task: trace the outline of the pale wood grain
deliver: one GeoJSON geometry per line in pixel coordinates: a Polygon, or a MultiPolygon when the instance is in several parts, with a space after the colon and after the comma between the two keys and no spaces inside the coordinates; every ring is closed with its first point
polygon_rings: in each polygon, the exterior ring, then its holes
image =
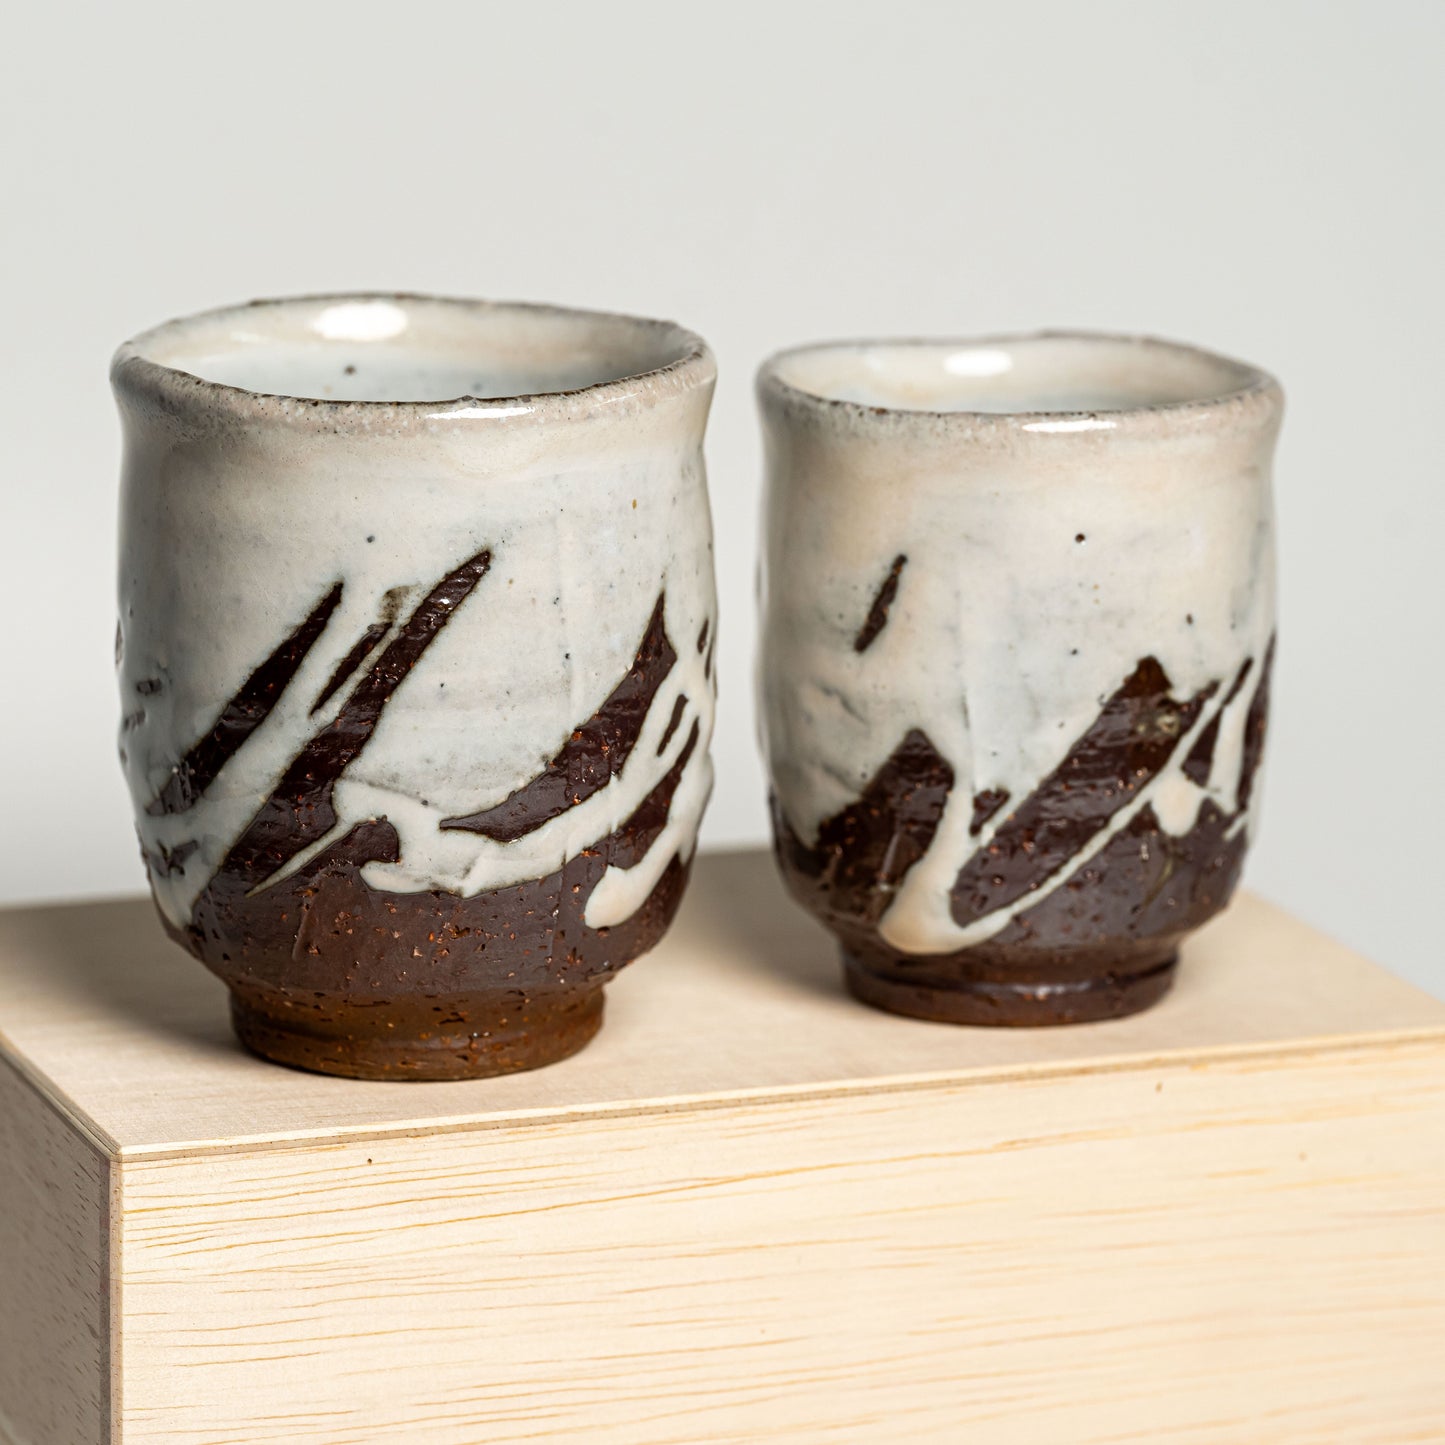
{"type": "Polygon", "coordinates": [[[110,1370],[111,1308],[109,1239],[112,1179],[110,1162],[64,1120],[19,1073],[0,1059],[0,1440],[7,1445],[102,1445],[110,1440],[110,1370]]]}
{"type": "Polygon", "coordinates": [[[1132,1019],[1072,1029],[997,1031],[928,1024],[867,1011],[842,993],[833,943],[782,892],[770,858],[759,850],[701,856],[679,920],[660,947],[609,985],[607,1021],[599,1038],[576,1058],[528,1075],[459,1084],[367,1084],[306,1075],[264,1064],[243,1053],[230,1034],[222,986],[164,937],[149,904],[140,900],[0,912],[0,1033],[86,1126],[128,1154],[399,1129],[469,1127],[534,1114],[676,1106],[732,1096],[863,1088],[935,1074],[1065,1068],[1188,1050],[1246,1049],[1445,1025],[1445,1006],[1258,899],[1246,896],[1189,944],[1178,989],[1157,1008],[1132,1019]]]}
{"type": "Polygon", "coordinates": [[[0,1051],[17,1070],[0,1081],[0,1402],[21,1445],[456,1445],[547,1440],[653,1445],[711,1441],[948,1442],[1060,1445],[1445,1440],[1445,1007],[1256,899],[1244,898],[1189,948],[1179,990],[1155,1011],[1110,1025],[1029,1032],[960,1029],[889,1017],[845,998],[827,938],[783,899],[767,858],[749,853],[703,857],[679,925],[657,952],[612,985],[608,1026],[578,1058],[532,1075],[460,1085],[367,1085],[294,1073],[251,1060],[230,1039],[220,986],[162,938],[147,906],[135,900],[0,914],[0,1051]]]}
{"type": "Polygon", "coordinates": [[[412,1442],[439,1445],[558,1440],[624,1445],[742,1442],[1275,1442],[1322,1445],[1445,1438],[1445,1041],[1320,1050],[1308,1059],[1234,1058],[991,1083],[959,1081],[848,1099],[799,1099],[408,1138],[135,1162],[127,1167],[125,1272],[128,1445],[412,1442]]]}

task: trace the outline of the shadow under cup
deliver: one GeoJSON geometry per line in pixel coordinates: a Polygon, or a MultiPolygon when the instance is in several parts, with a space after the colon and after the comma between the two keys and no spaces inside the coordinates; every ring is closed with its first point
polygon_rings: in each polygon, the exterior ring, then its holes
{"type": "Polygon", "coordinates": [[[376,1079],[475,1077],[538,1066],[575,1052],[600,1026],[604,982],[659,940],[679,905],[710,785],[715,601],[702,440],[716,370],[702,341],[670,323],[542,307],[365,294],[259,303],[167,324],[122,347],[111,370],[124,428],[118,662],[123,707],[121,753],[154,897],[168,932],[228,984],[237,1033],[257,1053],[292,1066],[376,1079]]]}
{"type": "Polygon", "coordinates": [[[863,1001],[907,1015],[965,1023],[1036,1025],[1104,1019],[1146,1008],[1170,987],[1181,940],[1225,906],[1237,882],[1256,810],[1274,644],[1274,530],[1269,471],[1283,404],[1278,384],[1255,368],[1191,348],[1142,338],[1045,333],[968,342],[859,342],[806,347],[774,356],[758,375],[766,454],[761,697],[777,857],[791,893],[839,938],[849,987],[863,1001]]]}

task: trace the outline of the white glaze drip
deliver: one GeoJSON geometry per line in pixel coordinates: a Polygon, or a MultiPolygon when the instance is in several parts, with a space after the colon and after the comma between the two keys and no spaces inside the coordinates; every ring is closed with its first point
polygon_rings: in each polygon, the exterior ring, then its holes
{"type": "MultiPolygon", "coordinates": [[[[1182,772],[1192,746],[1221,708],[1218,701],[1206,708],[1180,741],[1168,764],[1063,866],[1013,902],[961,926],[952,917],[949,894],[956,871],[939,888],[930,872],[915,886],[913,880],[921,865],[936,853],[946,862],[950,855],[934,848],[909,873],[878,929],[884,940],[904,953],[950,952],[983,943],[1003,930],[1014,918],[1047,898],[1104,849],[1146,809],[1151,807],[1163,831],[1178,838],[1190,832],[1206,799],[1212,799],[1226,815],[1234,811],[1235,795],[1244,761],[1240,744],[1231,757],[1221,757],[1217,749],[1211,776],[1229,780],[1226,788],[1202,788],[1182,772]],[[923,895],[909,894],[910,885],[922,889],[932,882],[935,888],[923,895]]],[[[985,845],[1009,810],[1004,807],[971,844],[969,854],[985,845]]],[[[1247,690],[1224,710],[1245,716],[1253,694],[1247,690]]],[[[1242,744],[1242,730],[1235,729],[1237,743],[1242,744]]],[[[1247,812],[1237,822],[1247,827],[1247,812]]]]}
{"type": "Polygon", "coordinates": [[[632,915],[649,897],[674,857],[689,862],[696,847],[696,829],[688,826],[687,820],[701,811],[706,804],[713,784],[713,768],[709,756],[695,752],[679,782],[667,823],[659,836],[641,860],[626,870],[610,865],[589,896],[583,920],[591,928],[616,926],[632,915]]]}
{"type": "MultiPolygon", "coordinates": [[[[677,659],[650,706],[627,764],[601,790],[517,839],[502,842],[478,833],[440,827],[449,811],[402,791],[343,774],[332,797],[338,820],[332,829],[252,891],[262,892],[295,873],[339,841],[358,823],[384,818],[398,831],[400,857],[396,863],[371,862],[362,869],[363,880],[375,889],[398,892],[440,889],[466,896],[547,876],[624,823],[680,755],[695,720],[701,730],[674,797],[667,832],[632,869],[609,869],[608,896],[631,904],[608,922],[618,923],[635,911],[652,891],[641,883],[649,875],[655,882],[677,851],[690,856],[691,839],[711,788],[711,765],[706,752],[712,729],[711,687],[696,647],[674,643],[677,659]],[[688,701],[664,754],[657,756],[659,743],[679,696],[688,701]]],[[[604,697],[575,697],[576,721],[590,717],[604,697]]],[[[552,756],[565,739],[566,733],[548,741],[546,757],[552,756]]]]}

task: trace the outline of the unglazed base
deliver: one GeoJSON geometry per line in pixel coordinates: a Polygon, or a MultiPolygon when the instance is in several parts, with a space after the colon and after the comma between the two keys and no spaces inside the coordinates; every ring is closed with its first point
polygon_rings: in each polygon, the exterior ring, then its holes
{"type": "Polygon", "coordinates": [[[958,979],[947,984],[902,981],[869,970],[845,950],[841,951],[848,990],[859,1000],[884,1011],[937,1022],[1004,1027],[1036,1027],[1093,1022],[1123,1017],[1149,1008],[1169,992],[1177,968],[1177,954],[1140,972],[1055,981],[1037,979],[1006,982],[984,977],[958,979]]]}
{"type": "Polygon", "coordinates": [[[243,1045],[266,1060],[309,1071],[372,1081],[431,1081],[483,1078],[538,1068],[562,1060],[581,1050],[600,1029],[605,999],[599,987],[560,998],[533,999],[510,1007],[485,1000],[475,1005],[463,1002],[467,1023],[458,1027],[459,1009],[449,1009],[434,1031],[379,1030],[364,1017],[370,1011],[349,1009],[342,1015],[308,1017],[295,1007],[273,1006],[232,993],[232,1023],[243,1045]]]}

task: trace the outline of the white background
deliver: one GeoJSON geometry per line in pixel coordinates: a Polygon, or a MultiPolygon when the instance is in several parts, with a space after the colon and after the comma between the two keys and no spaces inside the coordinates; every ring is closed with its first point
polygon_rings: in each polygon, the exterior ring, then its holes
{"type": "Polygon", "coordinates": [[[1445,4],[1435,1],[1196,3],[591,4],[14,5],[0,47],[0,235],[3,656],[3,898],[109,893],[143,886],[114,751],[113,560],[117,434],[104,374],[114,344],[160,318],[258,295],[346,288],[395,288],[559,301],[675,317],[706,335],[722,367],[709,445],[722,609],[719,777],[705,836],[713,845],[765,836],[764,785],[752,725],[753,578],[760,467],[750,376],[768,350],[824,335],[975,333],[1055,324],[1151,331],[1233,352],[1281,375],[1291,400],[1277,472],[1282,528],[1282,625],[1263,826],[1248,875],[1252,885],[1417,980],[1445,993],[1441,866],[1445,481],[1441,468],[1445,4]]]}

